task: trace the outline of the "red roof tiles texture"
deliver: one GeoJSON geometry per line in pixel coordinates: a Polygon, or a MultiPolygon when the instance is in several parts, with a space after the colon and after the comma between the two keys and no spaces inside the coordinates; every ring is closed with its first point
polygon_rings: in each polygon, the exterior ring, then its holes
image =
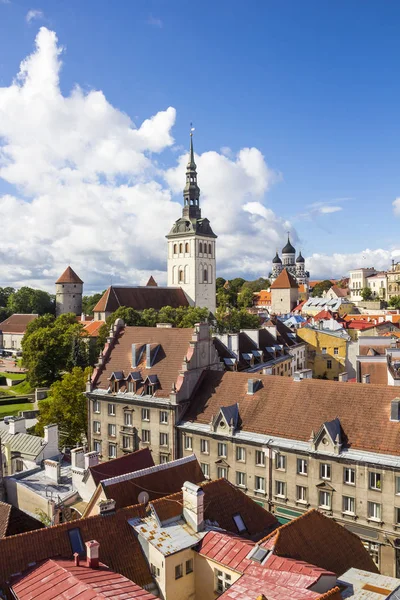
{"type": "MultiPolygon", "coordinates": [[[[139,450],[94,466],[88,468],[96,485],[101,481],[110,478],[125,474],[130,473],[154,466],[154,461],[151,452],[147,447],[139,450]]],[[[129,505],[135,504],[137,502],[131,502],[129,505]]]]}
{"type": "Polygon", "coordinates": [[[75,283],[82,284],[84,283],[69,265],[66,270],[63,273],[58,279],[55,284],[75,283]]]}
{"type": "Polygon", "coordinates": [[[44,526],[41,522],[15,507],[5,502],[0,502],[0,538],[14,535],[25,532],[43,528],[44,526]]]}
{"type": "Polygon", "coordinates": [[[2,322],[0,324],[0,332],[4,333],[25,334],[28,324],[37,318],[39,314],[13,314],[2,322]]]}
{"type": "Polygon", "coordinates": [[[139,311],[149,308],[159,310],[165,306],[170,306],[174,308],[189,306],[188,300],[182,288],[170,288],[149,285],[141,287],[128,287],[110,286],[104,293],[102,297],[93,309],[94,312],[113,312],[122,306],[132,308],[139,311]]]}
{"type": "Polygon", "coordinates": [[[271,289],[284,289],[297,288],[299,287],[296,281],[293,277],[287,270],[288,269],[283,269],[279,276],[275,280],[271,286],[271,289]]]}

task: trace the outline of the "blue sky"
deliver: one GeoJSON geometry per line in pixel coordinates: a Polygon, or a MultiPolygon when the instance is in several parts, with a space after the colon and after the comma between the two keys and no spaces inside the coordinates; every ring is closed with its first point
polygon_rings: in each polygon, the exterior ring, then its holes
{"type": "MultiPolygon", "coordinates": [[[[344,0],[335,2],[255,1],[246,5],[240,2],[186,2],[175,0],[149,0],[132,2],[96,0],[41,0],[38,4],[21,0],[0,1],[0,87],[10,86],[22,60],[32,52],[40,25],[56,32],[60,45],[64,47],[60,87],[66,97],[77,82],[85,92],[101,89],[111,106],[127,114],[137,124],[172,105],[176,110],[176,120],[171,132],[177,146],[166,148],[157,155],[157,164],[164,169],[175,167],[181,146],[186,147],[190,120],[196,127],[196,150],[199,154],[228,147],[234,155],[243,148],[254,147],[261,151],[269,168],[276,172],[275,182],[259,200],[280,219],[289,221],[304,255],[322,254],[328,258],[336,253],[360,257],[365,249],[383,249],[397,257],[399,221],[392,204],[400,194],[398,133],[400,117],[398,106],[400,41],[398,34],[400,3],[344,0]],[[341,208],[335,212],[321,211],[321,206],[341,208]],[[30,10],[40,11],[29,21],[25,18],[30,10]]],[[[0,178],[0,194],[13,193],[14,187],[5,177],[0,178]]],[[[323,267],[317,256],[313,263],[315,272],[322,275],[323,267]]],[[[347,262],[339,259],[336,270],[345,270],[347,262]]],[[[229,211],[229,197],[225,198],[225,208],[229,211]]],[[[233,273],[235,264],[224,268],[233,273]]],[[[31,279],[41,279],[37,272],[31,279]]]]}

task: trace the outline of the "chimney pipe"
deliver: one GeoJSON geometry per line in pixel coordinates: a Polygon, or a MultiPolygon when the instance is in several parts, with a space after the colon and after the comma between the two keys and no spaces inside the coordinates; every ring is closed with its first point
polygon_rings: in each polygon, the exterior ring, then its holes
{"type": "Polygon", "coordinates": [[[74,553],[74,562],[76,567],[79,567],[80,565],[80,560],[79,555],[78,553],[74,553]]]}
{"type": "Polygon", "coordinates": [[[338,378],[340,382],[347,382],[348,380],[348,373],[346,372],[342,372],[341,374],[340,372],[338,378]]]}
{"type": "Polygon", "coordinates": [[[90,541],[86,542],[87,556],[87,563],[89,568],[97,569],[99,566],[99,544],[95,539],[90,541]]]}
{"type": "Polygon", "coordinates": [[[365,374],[363,375],[362,376],[362,383],[365,384],[369,384],[370,382],[370,374],[365,374]]]}
{"type": "Polygon", "coordinates": [[[201,487],[193,483],[186,481],[182,487],[183,497],[183,516],[187,524],[196,532],[204,531],[204,492],[201,487]]]}

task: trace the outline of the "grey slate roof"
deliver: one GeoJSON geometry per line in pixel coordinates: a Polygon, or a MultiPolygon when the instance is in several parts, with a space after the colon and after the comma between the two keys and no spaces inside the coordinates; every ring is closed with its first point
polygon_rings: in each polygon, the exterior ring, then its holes
{"type": "Polygon", "coordinates": [[[0,434],[2,444],[8,444],[12,452],[19,452],[24,455],[34,457],[38,456],[48,443],[41,437],[23,433],[12,434],[7,431],[2,430],[0,434]]]}

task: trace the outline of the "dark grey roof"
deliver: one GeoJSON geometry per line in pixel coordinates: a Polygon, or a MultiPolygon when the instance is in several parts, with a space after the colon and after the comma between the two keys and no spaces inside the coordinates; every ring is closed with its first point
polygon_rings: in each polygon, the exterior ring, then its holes
{"type": "Polygon", "coordinates": [[[151,374],[146,377],[145,381],[147,381],[151,384],[153,385],[157,383],[158,383],[158,378],[156,374],[151,374]]]}
{"type": "Polygon", "coordinates": [[[272,262],[274,264],[282,264],[282,260],[280,258],[278,254],[278,252],[276,252],[276,254],[272,262]]]}
{"type": "Polygon", "coordinates": [[[296,260],[296,263],[305,263],[305,260],[301,253],[301,251],[300,251],[298,256],[296,260]]]}
{"type": "Polygon", "coordinates": [[[220,410],[221,413],[228,424],[229,425],[233,425],[234,428],[236,428],[238,423],[239,417],[239,406],[236,402],[236,404],[229,406],[225,407],[221,407],[220,410]]]}
{"type": "Polygon", "coordinates": [[[133,372],[129,373],[127,377],[126,376],[126,380],[130,379],[134,381],[138,381],[142,380],[142,378],[141,373],[136,371],[137,372],[133,372]]]}
{"type": "Polygon", "coordinates": [[[290,242],[289,236],[288,235],[288,240],[286,245],[285,246],[282,250],[282,253],[285,254],[293,254],[295,253],[295,249],[290,242]]]}
{"type": "Polygon", "coordinates": [[[122,371],[116,371],[112,372],[112,373],[110,377],[110,381],[113,378],[118,381],[124,379],[124,375],[122,371]]]}
{"type": "Polygon", "coordinates": [[[339,443],[341,440],[341,427],[339,418],[335,418],[334,420],[325,422],[324,426],[326,430],[330,436],[334,443],[336,439],[338,435],[338,437],[339,443]]]}

